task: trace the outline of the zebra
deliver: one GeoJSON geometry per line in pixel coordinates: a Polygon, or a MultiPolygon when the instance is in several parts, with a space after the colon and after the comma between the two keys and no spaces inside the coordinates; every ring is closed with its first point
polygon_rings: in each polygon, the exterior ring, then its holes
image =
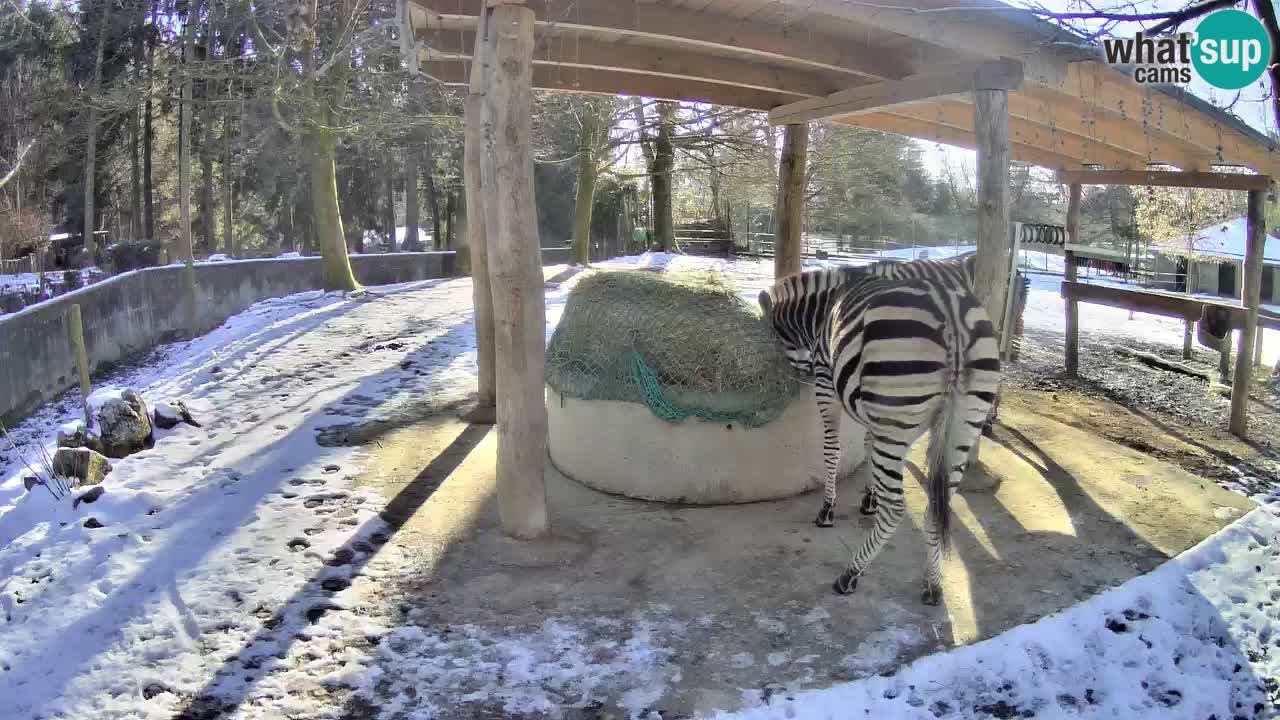
{"type": "MultiPolygon", "coordinates": [[[[877,556],[898,525],[905,510],[902,477],[905,455],[925,431],[931,429],[926,488],[930,499],[925,532],[929,556],[922,602],[933,606],[941,601],[941,560],[949,545],[950,497],[966,469],[968,454],[978,439],[1001,382],[999,350],[991,320],[968,285],[935,277],[885,277],[883,267],[814,270],[784,278],[759,294],[759,304],[780,340],[785,355],[798,374],[813,385],[823,427],[825,468],[824,499],[816,524],[829,528],[834,522],[835,482],[839,461],[838,431],[842,413],[866,427],[873,479],[862,509],[875,514],[874,526],[832,588],[839,594],[852,594],[863,570],[877,556]]],[[[923,274],[918,266],[906,272],[923,274]]]]}
{"type": "MultiPolygon", "coordinates": [[[[881,261],[862,267],[863,271],[871,275],[888,279],[921,279],[932,280],[951,287],[967,287],[971,290],[976,289],[976,250],[943,259],[920,259],[907,262],[881,261]]],[[[998,393],[982,429],[982,434],[989,437],[993,435],[993,428],[998,416],[1000,393],[998,393]]],[[[975,444],[969,460],[971,466],[977,462],[979,445],[975,444]]]]}

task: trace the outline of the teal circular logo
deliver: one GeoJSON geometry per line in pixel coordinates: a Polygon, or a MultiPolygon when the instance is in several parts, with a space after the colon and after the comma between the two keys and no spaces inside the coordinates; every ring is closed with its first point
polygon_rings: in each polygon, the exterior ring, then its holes
{"type": "Polygon", "coordinates": [[[1265,72],[1271,57],[1271,44],[1262,22],[1250,14],[1239,10],[1220,10],[1207,15],[1197,28],[1192,57],[1194,66],[1201,78],[1214,87],[1227,90],[1241,89],[1257,81],[1265,72]]]}

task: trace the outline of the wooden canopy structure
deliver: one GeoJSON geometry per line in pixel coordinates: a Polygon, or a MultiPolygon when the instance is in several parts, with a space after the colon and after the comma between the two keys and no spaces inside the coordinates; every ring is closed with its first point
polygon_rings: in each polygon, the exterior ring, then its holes
{"type": "MultiPolygon", "coordinates": [[[[1081,184],[1143,181],[1161,184],[1148,170],[1152,165],[1179,169],[1171,183],[1220,181],[1213,167],[1230,166],[1249,175],[1251,208],[1280,169],[1276,143],[1229,115],[1177,89],[1143,87],[1099,60],[1099,52],[1081,39],[1020,9],[992,0],[648,0],[401,0],[402,47],[427,75],[447,84],[468,85],[464,163],[468,224],[464,262],[474,277],[481,406],[495,406],[498,429],[498,508],[508,534],[535,538],[548,530],[541,462],[546,456],[546,416],[543,394],[545,324],[529,143],[532,88],[722,104],[767,112],[773,124],[787,126],[779,173],[779,232],[774,271],[783,274],[800,270],[800,214],[809,122],[828,120],[977,150],[977,291],[998,326],[1003,314],[1008,265],[1008,166],[1011,158],[1055,169],[1067,177],[1077,218],[1081,184]]],[[[1247,376],[1237,367],[1236,406],[1247,401],[1247,376]]],[[[1257,324],[1257,290],[1247,297],[1249,328],[1257,324]]]]}
{"type": "MultiPolygon", "coordinates": [[[[976,149],[972,90],[1008,89],[1010,158],[1064,171],[1097,165],[1110,169],[1141,169],[1150,164],[1168,164],[1187,170],[1206,170],[1215,165],[1237,166],[1276,177],[1280,159],[1275,143],[1237,119],[1180,90],[1137,85],[1126,74],[1101,62],[1097,48],[1024,10],[988,0],[894,0],[891,4],[850,0],[526,0],[535,17],[533,86],[547,89],[709,102],[769,112],[775,124],[828,120],[976,149]]],[[[492,0],[412,0],[411,19],[423,71],[445,83],[466,84],[481,9],[492,0]]]]}

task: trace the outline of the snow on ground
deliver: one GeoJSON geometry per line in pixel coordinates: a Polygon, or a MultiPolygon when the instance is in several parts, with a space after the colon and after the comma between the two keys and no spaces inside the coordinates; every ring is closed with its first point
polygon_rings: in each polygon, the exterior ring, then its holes
{"type": "MultiPolygon", "coordinates": [[[[401,572],[407,559],[378,549],[388,530],[377,516],[380,499],[353,484],[359,470],[352,449],[317,446],[316,431],[326,425],[438,408],[463,398],[474,385],[475,364],[470,281],[459,279],[384,287],[347,296],[314,292],[258,303],[205,337],[164,347],[142,367],[119,374],[113,382],[138,389],[150,404],[184,400],[204,427],[159,431],[155,448],[116,462],[99,500],[75,508],[41,490],[26,494],[15,452],[0,459],[0,718],[172,718],[192,696],[229,702],[225,718],[337,718],[343,710],[331,692],[375,699],[374,687],[396,667],[393,702],[376,709],[378,719],[427,718],[440,707],[472,702],[513,714],[588,702],[604,683],[626,683],[625,703],[636,716],[678,681],[682,659],[667,652],[664,640],[682,631],[661,608],[648,608],[629,621],[625,646],[605,649],[592,643],[593,618],[550,618],[540,630],[521,633],[471,627],[421,627],[400,616],[366,616],[346,610],[349,594],[401,572]]],[[[1077,607],[977,645],[924,659],[894,674],[784,697],[742,688],[750,707],[734,717],[1018,717],[1227,718],[1268,716],[1253,704],[1277,700],[1280,671],[1280,522],[1272,507],[1245,517],[1176,561],[1077,607]]],[[[770,281],[771,261],[732,261],[649,254],[602,264],[606,267],[716,268],[733,277],[748,302],[770,281]]],[[[80,411],[76,397],[67,396],[11,430],[27,457],[80,411]]],[[[1081,326],[1095,332],[1141,332],[1181,345],[1181,326],[1128,320],[1126,311],[1083,311],[1081,326]]],[[[1034,282],[1027,322],[1061,331],[1062,305],[1052,278],[1034,282]]],[[[550,333],[579,274],[547,292],[550,333]]],[[[812,673],[795,684],[813,687],[812,673]]]]}
{"type": "MultiPolygon", "coordinates": [[[[154,449],[114,462],[101,500],[74,508],[44,492],[24,492],[21,466],[11,461],[0,476],[0,718],[170,716],[180,694],[198,691],[230,653],[239,652],[270,623],[280,635],[308,626],[307,612],[342,601],[340,589],[352,582],[350,562],[358,563],[383,531],[373,496],[352,489],[351,449],[317,447],[316,428],[410,405],[436,405],[463,398],[475,382],[469,283],[456,279],[382,288],[348,297],[314,292],[259,303],[203,338],[166,347],[147,367],[121,378],[152,403],[183,398],[203,426],[162,431],[154,449]],[[321,559],[346,555],[349,563],[326,567],[321,559]],[[91,516],[103,527],[84,527],[91,516]]],[[[48,407],[12,431],[19,442],[39,437],[48,443],[59,424],[75,419],[78,403],[71,399],[48,407]]],[[[231,685],[273,664],[275,649],[257,647],[237,674],[220,680],[231,685]]]]}
{"type": "Polygon", "coordinates": [[[1272,510],[1260,508],[1158,569],[1060,613],[980,643],[922,659],[893,674],[802,693],[738,712],[718,714],[719,720],[829,719],[862,717],[933,720],[940,717],[975,718],[1070,718],[1081,717],[1141,719],[1270,718],[1280,713],[1280,613],[1280,517],[1272,510]]]}

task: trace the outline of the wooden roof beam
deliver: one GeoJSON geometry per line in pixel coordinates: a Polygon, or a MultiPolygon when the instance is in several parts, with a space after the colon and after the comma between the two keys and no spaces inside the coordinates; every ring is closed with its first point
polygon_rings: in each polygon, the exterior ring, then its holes
{"type": "Polygon", "coordinates": [[[1212,155],[1203,149],[1189,145],[1168,134],[1148,129],[1145,133],[1142,128],[1107,114],[1088,113],[1075,103],[1065,99],[1053,100],[1021,92],[1009,94],[1010,116],[1037,123],[1056,133],[1067,133],[1120,150],[1144,155],[1150,163],[1165,163],[1189,170],[1207,169],[1212,161],[1212,155]]]}
{"type": "MultiPolygon", "coordinates": [[[[878,51],[872,46],[798,28],[779,27],[771,28],[746,20],[652,3],[580,2],[567,4],[556,0],[525,0],[525,4],[536,11],[538,34],[548,26],[555,26],[561,31],[589,33],[604,30],[634,37],[677,41],[695,50],[699,48],[756,56],[759,60],[831,71],[871,80],[900,78],[922,70],[912,58],[904,58],[878,51]]],[[[425,26],[415,25],[415,30],[473,28],[486,0],[410,0],[427,11],[425,26]]]]}
{"type": "MultiPolygon", "coordinates": [[[[1139,153],[1115,148],[1081,137],[1065,133],[1057,133],[1048,128],[1029,121],[1011,116],[1009,120],[1009,135],[1010,141],[1028,148],[1034,148],[1076,160],[1078,164],[1096,164],[1122,168],[1142,168],[1148,166],[1148,160],[1139,153]]],[[[947,126],[971,135],[974,127],[974,110],[973,105],[959,102],[939,102],[939,103],[904,106],[887,109],[886,113],[898,117],[906,117],[947,126]]]]}
{"type": "MultiPolygon", "coordinates": [[[[644,74],[681,80],[730,84],[752,89],[774,91],[809,97],[826,95],[839,83],[828,74],[755,62],[703,56],[688,51],[605,43],[590,39],[577,39],[570,33],[543,33],[536,42],[533,64],[575,68],[584,68],[644,74]]],[[[474,30],[433,32],[426,40],[426,46],[420,50],[420,61],[469,59],[474,42],[474,30]]]]}
{"type": "Polygon", "coordinates": [[[1056,101],[1064,99],[1078,108],[1077,112],[1118,119],[1141,125],[1146,132],[1170,137],[1210,155],[1213,164],[1246,166],[1262,174],[1276,174],[1280,169],[1280,147],[1249,137],[1182,102],[1153,88],[1142,88],[1114,69],[1096,61],[1071,63],[1060,83],[1028,83],[1023,92],[1056,101]]]}
{"type": "MultiPolygon", "coordinates": [[[[542,64],[535,64],[533,71],[533,87],[546,90],[605,95],[627,95],[649,97],[658,99],[713,103],[752,110],[762,111],[798,99],[797,95],[775,91],[751,89],[732,85],[643,74],[542,64]]],[[[468,81],[464,63],[458,60],[434,60],[422,63],[422,72],[437,81],[451,85],[465,85],[468,81]]]]}
{"type": "MultiPolygon", "coordinates": [[[[1051,42],[1039,33],[1024,26],[1038,21],[1029,11],[1002,4],[975,2],[967,0],[896,0],[890,3],[857,3],[844,0],[774,0],[779,4],[798,13],[817,14],[838,18],[972,56],[1020,58],[1027,61],[1046,56],[1046,46],[1051,42]]],[[[1054,62],[1037,66],[1037,72],[1056,72],[1054,62]]]]}
{"type": "MultiPolygon", "coordinates": [[[[944,125],[912,118],[879,113],[871,113],[837,119],[835,122],[949,145],[967,149],[975,149],[975,139],[972,131],[965,131],[944,125]]],[[[1011,159],[1030,163],[1051,169],[1078,169],[1083,163],[1073,158],[1046,150],[1010,141],[1011,159]]]]}
{"type": "Polygon", "coordinates": [[[1178,187],[1246,191],[1267,191],[1273,179],[1265,175],[1236,173],[1156,171],[1130,170],[1125,171],[1105,170],[1060,170],[1057,174],[1058,182],[1065,184],[1081,184],[1178,187]]]}
{"type": "Polygon", "coordinates": [[[1018,88],[1023,83],[1023,68],[1021,63],[1013,60],[1003,59],[942,69],[897,80],[879,82],[839,91],[822,98],[803,100],[773,109],[769,115],[770,123],[776,125],[806,122],[857,113],[881,110],[891,106],[970,92],[981,89],[1010,90],[1018,88]]]}

